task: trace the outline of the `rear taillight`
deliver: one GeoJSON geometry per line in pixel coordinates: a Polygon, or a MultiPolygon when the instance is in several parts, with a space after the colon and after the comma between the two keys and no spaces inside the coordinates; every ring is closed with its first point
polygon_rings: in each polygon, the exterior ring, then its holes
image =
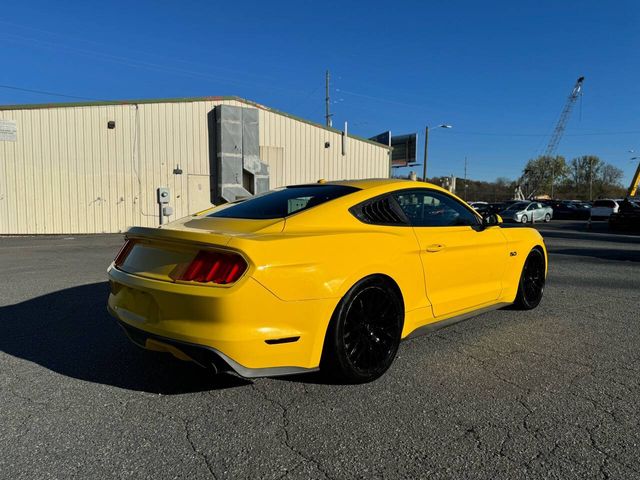
{"type": "Polygon", "coordinates": [[[116,256],[114,262],[115,266],[118,267],[122,265],[134,246],[134,241],[127,239],[116,256]]]}
{"type": "Polygon", "coordinates": [[[238,254],[209,251],[200,251],[186,269],[179,277],[178,280],[205,283],[221,284],[221,285],[233,283],[238,280],[247,269],[247,262],[238,254]]]}

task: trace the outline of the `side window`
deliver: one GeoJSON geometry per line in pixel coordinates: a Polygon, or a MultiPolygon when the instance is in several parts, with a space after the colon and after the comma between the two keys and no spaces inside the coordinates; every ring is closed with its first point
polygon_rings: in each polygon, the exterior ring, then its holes
{"type": "Polygon", "coordinates": [[[441,226],[474,226],[480,223],[477,216],[455,199],[441,193],[425,189],[421,190],[403,191],[395,193],[394,196],[399,205],[413,226],[428,226],[432,227],[441,226]]]}

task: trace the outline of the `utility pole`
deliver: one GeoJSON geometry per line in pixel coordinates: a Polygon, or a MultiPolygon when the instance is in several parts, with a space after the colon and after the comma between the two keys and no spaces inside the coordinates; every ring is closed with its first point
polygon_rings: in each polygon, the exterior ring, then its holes
{"type": "Polygon", "coordinates": [[[329,70],[326,70],[325,87],[325,91],[326,95],[325,102],[326,113],[325,118],[327,127],[332,127],[332,123],[330,111],[330,75],[329,70]]]}
{"type": "Polygon", "coordinates": [[[467,183],[468,185],[467,178],[467,156],[465,156],[464,171],[464,200],[467,201],[467,183]]]}
{"type": "Polygon", "coordinates": [[[427,171],[428,149],[428,142],[429,128],[427,125],[425,128],[424,153],[423,164],[423,173],[422,178],[423,182],[427,182],[427,171]]]}

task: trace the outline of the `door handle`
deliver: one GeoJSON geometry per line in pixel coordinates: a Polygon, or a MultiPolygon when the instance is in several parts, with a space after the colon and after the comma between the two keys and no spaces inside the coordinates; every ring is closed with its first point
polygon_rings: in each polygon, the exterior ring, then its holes
{"type": "Polygon", "coordinates": [[[438,252],[445,248],[445,245],[441,244],[433,244],[431,245],[427,246],[425,250],[428,252],[438,252]]]}

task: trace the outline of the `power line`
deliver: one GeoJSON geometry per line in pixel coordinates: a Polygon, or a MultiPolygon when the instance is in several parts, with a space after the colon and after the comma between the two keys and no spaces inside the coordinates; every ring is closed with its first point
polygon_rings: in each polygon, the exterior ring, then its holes
{"type": "MultiPolygon", "coordinates": [[[[452,135],[463,135],[486,136],[518,137],[548,137],[549,133],[527,133],[505,132],[473,132],[458,131],[449,133],[452,135]]],[[[628,131],[621,131],[599,132],[591,132],[567,134],[565,136],[594,136],[617,135],[640,134],[640,131],[632,130],[628,131]]]]}
{"type": "MultiPolygon", "coordinates": [[[[81,37],[71,36],[48,30],[45,30],[28,26],[0,20],[0,25],[5,25],[43,34],[53,37],[57,37],[57,40],[65,40],[70,41],[74,44],[79,44],[84,45],[91,44],[101,47],[113,48],[111,44],[87,39],[81,37]]],[[[210,68],[211,64],[204,64],[177,58],[164,57],[156,53],[133,48],[129,45],[127,49],[128,53],[138,53],[142,55],[146,58],[152,56],[164,60],[168,60],[174,63],[180,63],[210,68]]],[[[246,77],[248,75],[253,76],[260,80],[274,83],[276,79],[262,75],[256,75],[242,71],[230,69],[216,64],[216,69],[228,72],[228,74],[241,75],[246,77]]],[[[43,42],[43,40],[33,37],[26,37],[10,32],[4,31],[3,34],[18,37],[24,40],[30,40],[36,42],[43,42]]],[[[176,40],[172,39],[171,44],[176,46],[176,40]]],[[[155,41],[156,40],[148,36],[144,38],[150,39],[155,41]]],[[[187,49],[190,45],[182,44],[187,49]]],[[[61,48],[72,48],[64,45],[61,48]]]]}
{"type": "MultiPolygon", "coordinates": [[[[161,60],[170,62],[173,64],[177,63],[199,67],[224,72],[223,75],[232,75],[245,77],[254,77],[255,80],[271,84],[278,81],[278,79],[261,73],[256,73],[252,71],[240,70],[221,66],[219,62],[215,64],[198,62],[187,60],[183,58],[169,57],[146,50],[136,48],[128,42],[127,49],[128,54],[135,53],[142,55],[145,59],[149,57],[155,57],[161,60]]],[[[83,37],[75,36],[49,30],[42,29],[3,20],[0,20],[0,25],[5,25],[9,27],[13,27],[19,30],[28,30],[34,33],[43,34],[54,38],[54,41],[68,41],[75,45],[82,45],[86,47],[89,43],[101,48],[113,49],[113,45],[109,42],[107,43],[94,40],[83,37]]],[[[298,74],[299,70],[292,64],[282,63],[277,65],[279,71],[298,74]]],[[[28,37],[22,36],[18,33],[14,33],[4,30],[2,34],[18,37],[24,40],[30,40],[36,42],[48,42],[45,40],[32,36],[28,37]]],[[[189,49],[193,47],[190,43],[179,43],[176,38],[171,38],[170,44],[175,47],[179,47],[183,49],[189,49]]],[[[140,36],[135,37],[151,41],[157,45],[159,39],[148,35],[140,36]]],[[[60,43],[61,48],[73,48],[60,43]]],[[[305,93],[301,91],[297,93],[305,93]]]]}
{"type": "Polygon", "coordinates": [[[290,95],[303,95],[307,93],[305,92],[288,88],[273,86],[273,81],[262,83],[232,79],[225,75],[220,75],[194,70],[174,67],[145,61],[130,57],[110,54],[91,49],[83,48],[76,48],[56,42],[49,41],[6,32],[1,32],[1,34],[15,41],[42,48],[52,49],[58,51],[63,50],[96,59],[124,65],[129,67],[138,68],[180,75],[194,78],[207,79],[212,79],[224,84],[242,87],[257,87],[273,92],[286,92],[290,95]]]}
{"type": "MultiPolygon", "coordinates": [[[[105,99],[65,94],[55,92],[19,87],[11,85],[0,85],[1,88],[44,95],[83,100],[104,101],[111,101],[105,99]]],[[[453,131],[449,134],[460,135],[483,136],[514,137],[545,137],[550,134],[538,133],[495,132],[477,132],[453,131]]],[[[623,135],[640,134],[640,130],[630,130],[627,131],[593,132],[566,134],[566,136],[596,136],[619,135],[623,135]]],[[[317,92],[322,87],[316,87],[309,96],[317,92]]]]}
{"type": "MultiPolygon", "coordinates": [[[[427,109],[432,107],[419,104],[415,103],[410,103],[393,100],[385,97],[380,97],[374,96],[353,92],[348,90],[340,89],[336,89],[337,92],[351,96],[358,97],[384,103],[419,109],[427,109]]],[[[444,104],[436,103],[435,105],[445,106],[444,104]]]]}
{"type": "MultiPolygon", "coordinates": [[[[550,137],[552,133],[531,133],[509,132],[492,132],[452,131],[451,134],[456,135],[490,136],[503,137],[550,137]]],[[[424,105],[413,103],[407,103],[380,97],[373,96],[354,92],[342,89],[335,90],[343,94],[395,105],[424,109],[430,108],[424,105]]],[[[618,135],[624,135],[639,134],[640,131],[631,130],[631,131],[594,132],[576,133],[568,133],[564,136],[595,136],[618,135]]]]}
{"type": "Polygon", "coordinates": [[[64,94],[46,91],[31,89],[24,88],[8,85],[0,85],[0,88],[26,92],[39,94],[44,95],[60,97],[76,99],[84,100],[107,101],[103,99],[94,98],[90,97],[86,97],[64,94]]]}

